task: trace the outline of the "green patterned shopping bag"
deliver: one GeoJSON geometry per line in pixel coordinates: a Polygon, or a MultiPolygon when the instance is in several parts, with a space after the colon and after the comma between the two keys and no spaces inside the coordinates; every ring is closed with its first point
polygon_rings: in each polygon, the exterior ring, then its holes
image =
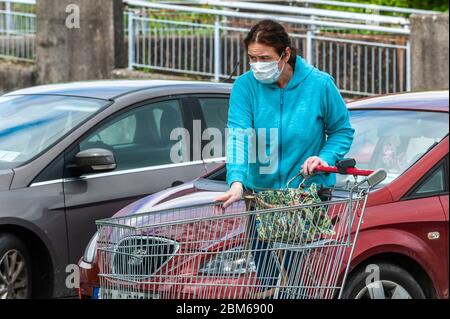
{"type": "Polygon", "coordinates": [[[300,187],[295,189],[291,188],[259,191],[245,197],[249,207],[253,207],[256,211],[263,210],[273,210],[273,212],[263,212],[255,214],[256,224],[256,228],[259,240],[264,241],[279,242],[291,244],[303,244],[317,240],[326,236],[330,236],[334,235],[333,225],[331,220],[327,213],[327,204],[322,202],[319,196],[316,183],[307,188],[300,187]]]}

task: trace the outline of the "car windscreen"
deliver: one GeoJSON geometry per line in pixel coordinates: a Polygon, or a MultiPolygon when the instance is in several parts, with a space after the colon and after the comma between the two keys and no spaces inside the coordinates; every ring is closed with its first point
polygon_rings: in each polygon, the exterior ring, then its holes
{"type": "Polygon", "coordinates": [[[93,99],[89,98],[47,95],[26,95],[18,96],[0,97],[0,169],[9,168],[14,168],[30,160],[43,152],[52,145],[61,139],[65,135],[97,112],[111,103],[110,101],[93,99]]]}
{"type": "MultiPolygon", "coordinates": [[[[409,111],[381,110],[351,110],[351,123],[355,130],[354,140],[351,148],[346,157],[355,158],[357,163],[357,167],[363,169],[373,169],[384,168],[388,174],[387,178],[381,185],[389,183],[398,177],[416,162],[432,147],[442,140],[449,133],[449,113],[409,111]]],[[[344,186],[347,180],[354,181],[354,177],[337,176],[337,186],[344,186]]]]}

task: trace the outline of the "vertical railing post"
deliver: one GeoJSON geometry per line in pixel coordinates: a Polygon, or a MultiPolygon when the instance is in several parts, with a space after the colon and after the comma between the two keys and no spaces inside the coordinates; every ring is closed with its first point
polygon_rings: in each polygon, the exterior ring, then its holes
{"type": "Polygon", "coordinates": [[[306,36],[306,59],[308,63],[312,65],[313,63],[313,44],[314,26],[309,24],[308,29],[306,36]]]}
{"type": "Polygon", "coordinates": [[[411,80],[412,82],[412,76],[411,71],[412,73],[411,62],[411,44],[409,39],[406,44],[406,90],[407,92],[411,91],[412,87],[411,80]]]}
{"type": "Polygon", "coordinates": [[[10,35],[12,30],[13,30],[12,23],[12,16],[11,11],[12,13],[11,6],[11,2],[8,0],[7,0],[5,4],[6,5],[5,9],[6,13],[6,34],[9,35],[10,35]]]}
{"type": "Polygon", "coordinates": [[[221,38],[220,29],[221,25],[220,24],[219,17],[216,17],[214,27],[214,81],[218,82],[220,80],[221,60],[221,38]]]}
{"type": "Polygon", "coordinates": [[[134,14],[132,10],[129,10],[128,15],[128,68],[129,70],[133,70],[134,61],[135,57],[135,52],[134,35],[135,37],[133,18],[134,20],[134,14]]]}

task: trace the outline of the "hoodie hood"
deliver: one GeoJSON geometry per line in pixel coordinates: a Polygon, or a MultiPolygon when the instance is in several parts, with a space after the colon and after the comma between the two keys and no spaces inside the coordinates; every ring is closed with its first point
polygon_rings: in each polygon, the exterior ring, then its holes
{"type": "Polygon", "coordinates": [[[296,59],[295,69],[293,75],[286,88],[288,90],[294,89],[299,85],[305,80],[307,79],[314,69],[314,67],[306,62],[306,60],[299,56],[297,56],[296,59]]]}
{"type": "MultiPolygon", "coordinates": [[[[315,67],[307,63],[305,59],[304,59],[300,56],[297,55],[296,60],[294,72],[292,77],[289,81],[287,87],[286,85],[286,90],[291,90],[295,89],[304,81],[308,78],[313,71],[315,67]]],[[[279,88],[275,82],[274,84],[270,84],[270,87],[274,89],[279,89],[279,88]]]]}

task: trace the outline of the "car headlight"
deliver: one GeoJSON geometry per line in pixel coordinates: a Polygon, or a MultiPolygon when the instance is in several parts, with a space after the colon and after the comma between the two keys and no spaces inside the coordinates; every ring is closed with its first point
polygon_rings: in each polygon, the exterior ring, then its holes
{"type": "Polygon", "coordinates": [[[199,269],[199,273],[205,275],[214,276],[233,275],[237,275],[248,274],[256,271],[256,265],[254,261],[253,257],[248,251],[246,252],[243,247],[239,247],[220,253],[216,254],[199,269]]]}
{"type": "Polygon", "coordinates": [[[87,262],[88,263],[92,263],[94,260],[95,255],[97,251],[97,242],[99,235],[99,234],[97,231],[91,239],[85,250],[83,257],[83,261],[87,262]]]}

